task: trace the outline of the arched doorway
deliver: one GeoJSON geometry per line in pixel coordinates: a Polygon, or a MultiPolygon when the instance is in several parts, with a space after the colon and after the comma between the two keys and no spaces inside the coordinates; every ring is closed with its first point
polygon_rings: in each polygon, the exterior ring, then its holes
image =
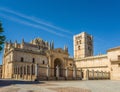
{"type": "Polygon", "coordinates": [[[62,77],[63,75],[63,68],[62,61],[61,60],[57,58],[57,59],[54,60],[54,76],[56,76],[56,66],[60,67],[59,68],[59,76],[62,77]]]}

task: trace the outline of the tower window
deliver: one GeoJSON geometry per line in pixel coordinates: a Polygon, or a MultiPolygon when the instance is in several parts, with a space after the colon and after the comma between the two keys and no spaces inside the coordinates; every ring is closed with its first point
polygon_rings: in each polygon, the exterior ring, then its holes
{"type": "Polygon", "coordinates": [[[78,50],[80,50],[80,46],[78,46],[78,50]]]}
{"type": "Polygon", "coordinates": [[[32,62],[35,63],[35,58],[34,59],[33,57],[32,62]]]}
{"type": "Polygon", "coordinates": [[[24,60],[23,56],[22,58],[21,56],[21,62],[25,61],[24,60]]]}
{"type": "Polygon", "coordinates": [[[120,60],[120,54],[118,57],[118,60],[120,60]]]}
{"type": "Polygon", "coordinates": [[[88,50],[91,50],[91,47],[88,47],[88,50]]]}
{"type": "Polygon", "coordinates": [[[78,41],[76,41],[77,46],[78,45],[78,41]]]}
{"type": "Polygon", "coordinates": [[[81,40],[80,39],[79,44],[81,44],[81,40]]]}
{"type": "Polygon", "coordinates": [[[45,63],[44,59],[42,63],[45,64],[45,63]]]}
{"type": "Polygon", "coordinates": [[[72,66],[71,62],[70,65],[71,66],[72,66]]]}

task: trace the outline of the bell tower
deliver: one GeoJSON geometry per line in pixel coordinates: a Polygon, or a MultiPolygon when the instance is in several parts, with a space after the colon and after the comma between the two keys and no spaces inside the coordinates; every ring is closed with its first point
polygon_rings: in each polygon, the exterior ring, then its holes
{"type": "Polygon", "coordinates": [[[75,34],[73,38],[74,44],[73,42],[74,50],[74,58],[76,59],[85,58],[83,57],[93,56],[93,39],[92,35],[87,34],[86,32],[82,32],[82,33],[76,35],[75,34]]]}

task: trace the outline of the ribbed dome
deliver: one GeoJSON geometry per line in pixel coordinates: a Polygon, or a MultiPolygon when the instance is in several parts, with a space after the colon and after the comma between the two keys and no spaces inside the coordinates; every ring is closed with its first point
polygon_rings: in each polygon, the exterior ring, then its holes
{"type": "Polygon", "coordinates": [[[30,43],[37,45],[41,44],[45,44],[45,42],[40,38],[37,38],[33,39],[30,43]]]}

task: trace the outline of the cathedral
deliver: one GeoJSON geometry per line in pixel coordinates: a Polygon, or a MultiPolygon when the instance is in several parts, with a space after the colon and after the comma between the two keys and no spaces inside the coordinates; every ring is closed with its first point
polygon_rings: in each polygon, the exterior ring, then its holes
{"type": "Polygon", "coordinates": [[[43,39],[37,38],[28,43],[23,40],[22,41],[21,43],[17,43],[17,41],[14,43],[13,44],[10,40],[9,44],[8,42],[5,43],[4,52],[3,63],[2,70],[3,68],[2,74],[2,78],[16,79],[31,80],[47,80],[64,79],[73,79],[73,70],[75,67],[75,63],[73,59],[74,58],[69,58],[68,49],[67,45],[66,47],[65,45],[64,49],[58,48],[55,49],[54,47],[54,43],[53,41],[49,43],[42,40],[43,39]]]}
{"type": "Polygon", "coordinates": [[[34,81],[37,80],[96,80],[106,79],[115,80],[120,80],[120,47],[118,47],[112,48],[107,50],[107,54],[102,55],[102,54],[95,56],[93,56],[93,36],[86,33],[87,32],[83,32],[81,33],[76,35],[75,34],[73,38],[74,52],[74,58],[70,58],[69,56],[68,47],[64,45],[64,49],[60,48],[54,48],[54,42],[49,42],[45,41],[40,38],[36,38],[34,39],[30,42],[26,42],[25,43],[24,38],[21,43],[17,43],[17,41],[16,40],[13,44],[10,40],[10,42],[6,42],[4,48],[4,52],[2,68],[2,78],[6,79],[26,80],[34,81]]]}

